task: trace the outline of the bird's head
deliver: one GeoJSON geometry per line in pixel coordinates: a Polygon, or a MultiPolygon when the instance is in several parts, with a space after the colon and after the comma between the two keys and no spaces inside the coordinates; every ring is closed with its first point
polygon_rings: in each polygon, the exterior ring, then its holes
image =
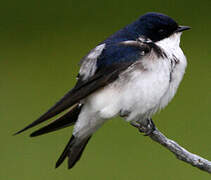
{"type": "Polygon", "coordinates": [[[168,16],[160,13],[147,13],[139,18],[134,25],[137,27],[135,29],[143,35],[155,42],[159,41],[163,39],[167,38],[175,33],[182,32],[182,31],[190,29],[190,27],[186,26],[179,26],[175,20],[168,16]]]}

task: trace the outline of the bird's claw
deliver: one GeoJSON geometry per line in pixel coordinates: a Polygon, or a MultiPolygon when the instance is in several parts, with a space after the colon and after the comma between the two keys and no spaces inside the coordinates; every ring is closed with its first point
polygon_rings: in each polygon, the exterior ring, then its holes
{"type": "Polygon", "coordinates": [[[138,128],[139,132],[144,133],[144,136],[148,136],[153,133],[153,132],[155,129],[155,125],[153,121],[151,120],[153,119],[147,119],[147,123],[144,125],[140,123],[134,122],[130,124],[132,125],[137,128],[138,128]]]}

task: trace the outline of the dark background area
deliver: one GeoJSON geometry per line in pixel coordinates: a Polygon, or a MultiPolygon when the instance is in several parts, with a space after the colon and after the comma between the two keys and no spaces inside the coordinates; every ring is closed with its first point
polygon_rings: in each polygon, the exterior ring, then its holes
{"type": "Polygon", "coordinates": [[[158,128],[165,134],[176,141],[189,150],[211,160],[211,122],[210,118],[211,112],[211,72],[210,45],[211,37],[210,10],[211,0],[194,1],[174,0],[153,0],[143,1],[137,0],[123,1],[115,0],[99,1],[95,0],[79,1],[64,0],[59,1],[23,0],[9,0],[1,2],[0,11],[0,119],[0,135],[1,147],[0,160],[1,164],[0,173],[0,180],[33,180],[44,179],[59,180],[70,179],[75,180],[90,179],[135,180],[139,179],[170,180],[205,180],[210,179],[210,175],[177,160],[174,156],[161,146],[153,142],[147,137],[142,136],[137,130],[119,118],[114,119],[105,124],[93,137],[89,143],[80,161],[72,170],[68,171],[66,162],[58,169],[54,169],[55,162],[66,144],[73,128],[68,128],[61,131],[34,139],[27,137],[32,130],[20,135],[12,137],[12,134],[37,118],[60,98],[74,85],[77,72],[79,68],[77,64],[81,58],[100,42],[116,31],[135,20],[144,13],[152,11],[165,13],[172,17],[182,25],[190,25],[193,30],[183,33],[181,45],[188,59],[188,67],[184,78],[174,99],[167,108],[153,118],[158,128]]]}

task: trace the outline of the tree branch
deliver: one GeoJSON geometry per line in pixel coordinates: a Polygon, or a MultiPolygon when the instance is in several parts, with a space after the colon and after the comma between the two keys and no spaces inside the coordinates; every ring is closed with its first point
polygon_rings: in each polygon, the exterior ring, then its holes
{"type": "Polygon", "coordinates": [[[211,161],[210,161],[199,156],[195,154],[191,153],[174,141],[170,139],[169,139],[164,135],[157,129],[152,121],[149,124],[143,128],[143,124],[142,126],[139,124],[131,124],[134,126],[139,129],[140,132],[144,132],[145,133],[154,141],[160,144],[165,147],[175,155],[178,159],[190,164],[193,166],[198,168],[209,173],[211,173],[211,161]],[[149,133],[150,129],[152,131],[149,133]]]}

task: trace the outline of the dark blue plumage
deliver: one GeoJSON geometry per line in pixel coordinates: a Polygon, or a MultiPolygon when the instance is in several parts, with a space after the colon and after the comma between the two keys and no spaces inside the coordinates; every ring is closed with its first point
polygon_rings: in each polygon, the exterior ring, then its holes
{"type": "Polygon", "coordinates": [[[168,16],[164,15],[165,14],[151,12],[146,14],[142,16],[137,20],[118,31],[112,35],[104,41],[101,43],[112,44],[117,43],[122,41],[131,40],[135,40],[139,37],[141,36],[145,36],[155,42],[160,40],[171,35],[173,32],[177,30],[178,26],[178,25],[173,19],[168,16]]]}
{"type": "Polygon", "coordinates": [[[140,49],[138,47],[130,46],[126,46],[119,44],[114,44],[106,46],[102,53],[99,57],[97,61],[97,67],[99,68],[112,65],[114,63],[119,63],[121,66],[121,62],[133,62],[139,59],[141,55],[140,53],[140,49]]]}
{"type": "Polygon", "coordinates": [[[118,43],[123,42],[121,41],[135,40],[141,36],[144,36],[155,42],[160,40],[171,35],[171,34],[177,30],[178,26],[178,24],[171,18],[163,14],[159,13],[147,13],[139,18],[139,19],[120,30],[115,33],[107,39],[100,44],[106,43],[106,48],[104,49],[102,53],[99,57],[97,61],[97,67],[100,68],[102,67],[111,65],[112,63],[127,62],[133,62],[139,59],[141,55],[140,54],[140,49],[137,47],[127,46],[123,46],[118,43]]]}

